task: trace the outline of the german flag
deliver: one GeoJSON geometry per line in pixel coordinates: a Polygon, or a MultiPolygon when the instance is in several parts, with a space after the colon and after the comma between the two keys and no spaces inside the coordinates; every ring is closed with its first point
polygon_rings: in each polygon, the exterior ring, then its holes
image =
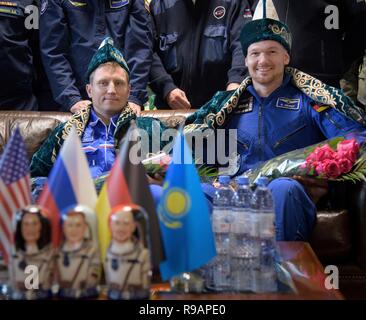
{"type": "Polygon", "coordinates": [[[148,217],[148,226],[142,225],[143,230],[147,229],[149,233],[151,250],[152,264],[155,269],[159,268],[160,263],[164,257],[164,255],[159,226],[159,222],[154,201],[152,197],[147,179],[145,170],[141,162],[132,163],[129,158],[131,148],[139,149],[136,145],[138,142],[132,137],[137,131],[136,126],[133,122],[130,128],[126,135],[127,138],[123,142],[118,156],[106,181],[103,186],[97,202],[96,209],[98,220],[98,227],[99,239],[102,261],[104,261],[111,238],[109,226],[109,215],[112,209],[119,205],[134,206],[139,206],[146,210],[148,217]]]}

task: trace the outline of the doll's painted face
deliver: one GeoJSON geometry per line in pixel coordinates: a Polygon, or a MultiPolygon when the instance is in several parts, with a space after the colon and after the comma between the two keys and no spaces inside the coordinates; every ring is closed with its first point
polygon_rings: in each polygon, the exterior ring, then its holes
{"type": "Polygon", "coordinates": [[[136,224],[134,220],[132,212],[127,210],[128,211],[121,211],[113,215],[111,219],[111,228],[112,236],[113,240],[119,243],[123,243],[128,241],[132,239],[132,236],[136,228],[136,224]]]}
{"type": "Polygon", "coordinates": [[[85,233],[87,229],[87,224],[85,218],[85,217],[82,213],[78,212],[70,212],[65,219],[63,225],[63,230],[65,238],[65,241],[70,244],[77,244],[83,241],[85,233]]]}
{"type": "Polygon", "coordinates": [[[32,213],[25,213],[23,217],[21,224],[21,232],[23,237],[26,244],[36,244],[39,239],[40,239],[41,231],[42,226],[38,216],[36,214],[32,213]]]}

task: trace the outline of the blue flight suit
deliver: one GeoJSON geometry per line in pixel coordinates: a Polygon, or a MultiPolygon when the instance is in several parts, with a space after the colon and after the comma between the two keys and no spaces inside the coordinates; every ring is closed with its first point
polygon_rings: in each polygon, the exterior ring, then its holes
{"type": "MultiPolygon", "coordinates": [[[[119,114],[111,118],[109,125],[105,125],[102,120],[98,117],[93,109],[91,109],[90,118],[81,139],[82,144],[82,148],[85,152],[93,180],[99,176],[106,174],[111,170],[116,158],[116,154],[114,146],[114,134],[119,114]]],[[[156,204],[157,205],[162,193],[162,189],[159,185],[150,184],[150,190],[156,204]]]]}
{"type": "Polygon", "coordinates": [[[291,84],[289,75],[285,75],[282,85],[273,92],[269,97],[263,98],[259,96],[252,85],[247,88],[251,97],[243,95],[239,101],[237,110],[226,125],[226,129],[237,129],[238,149],[240,156],[240,167],[238,175],[260,163],[287,152],[308,146],[336,136],[342,135],[354,130],[365,130],[365,128],[356,122],[347,118],[331,107],[321,112],[317,112],[314,101],[291,84]]]}
{"type": "Polygon", "coordinates": [[[38,110],[38,105],[33,88],[35,71],[33,65],[35,31],[26,29],[25,20],[27,16],[25,8],[30,5],[36,5],[36,0],[27,0],[11,1],[7,0],[5,1],[0,1],[0,68],[1,72],[0,81],[0,110],[38,110]]]}
{"type": "Polygon", "coordinates": [[[92,178],[94,179],[104,174],[107,174],[111,169],[116,156],[114,145],[114,134],[119,114],[111,118],[110,122],[108,126],[98,117],[93,109],[91,109],[90,118],[88,123],[81,138],[82,148],[85,152],[91,173],[92,178]]]}
{"type": "Polygon", "coordinates": [[[130,84],[132,88],[129,101],[142,105],[147,99],[146,89],[152,58],[152,40],[151,19],[145,7],[143,0],[84,0],[80,1],[48,0],[42,0],[40,20],[40,43],[43,63],[50,83],[54,98],[60,105],[62,109],[67,111],[77,102],[84,99],[88,99],[85,89],[86,80],[85,76],[88,65],[92,57],[105,37],[110,36],[114,41],[114,45],[123,53],[131,72],[130,84]]]}
{"type": "MultiPolygon", "coordinates": [[[[311,145],[336,136],[343,135],[354,130],[365,131],[364,127],[356,122],[347,118],[331,107],[319,112],[314,101],[291,84],[289,75],[285,75],[282,85],[265,98],[260,97],[252,85],[247,88],[250,95],[242,94],[235,113],[227,123],[224,129],[237,129],[237,151],[240,156],[238,162],[239,168],[237,175],[242,173],[264,161],[293,150],[311,145]]],[[[280,178],[272,181],[269,185],[274,199],[276,218],[276,239],[280,241],[309,240],[316,218],[316,207],[301,184],[295,180],[288,178],[280,178]]],[[[203,189],[209,197],[213,196],[213,188],[204,184],[203,189]]]]}

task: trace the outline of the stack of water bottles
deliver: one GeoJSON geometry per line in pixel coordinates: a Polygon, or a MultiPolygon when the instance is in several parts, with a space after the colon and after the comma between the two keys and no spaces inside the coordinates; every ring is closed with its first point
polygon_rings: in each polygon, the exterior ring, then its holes
{"type": "Polygon", "coordinates": [[[219,291],[250,292],[260,293],[277,291],[277,286],[275,264],[275,242],[274,219],[274,207],[271,192],[267,187],[268,179],[264,177],[258,179],[254,194],[250,188],[248,178],[238,176],[236,192],[230,187],[230,176],[219,176],[219,187],[216,188],[213,202],[212,225],[215,238],[217,257],[207,266],[206,285],[210,290],[219,291]]]}

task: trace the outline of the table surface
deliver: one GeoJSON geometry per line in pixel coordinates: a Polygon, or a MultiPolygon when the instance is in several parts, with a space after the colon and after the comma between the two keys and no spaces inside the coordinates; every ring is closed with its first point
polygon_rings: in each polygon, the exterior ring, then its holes
{"type": "Polygon", "coordinates": [[[290,273],[297,292],[285,293],[269,293],[265,294],[245,293],[205,293],[201,294],[191,293],[185,294],[169,293],[169,283],[155,284],[152,285],[152,294],[151,299],[156,300],[309,300],[339,300],[344,299],[339,290],[326,289],[325,282],[326,275],[323,267],[309,244],[305,242],[277,242],[279,252],[284,262],[283,264],[286,270],[290,273]]]}

